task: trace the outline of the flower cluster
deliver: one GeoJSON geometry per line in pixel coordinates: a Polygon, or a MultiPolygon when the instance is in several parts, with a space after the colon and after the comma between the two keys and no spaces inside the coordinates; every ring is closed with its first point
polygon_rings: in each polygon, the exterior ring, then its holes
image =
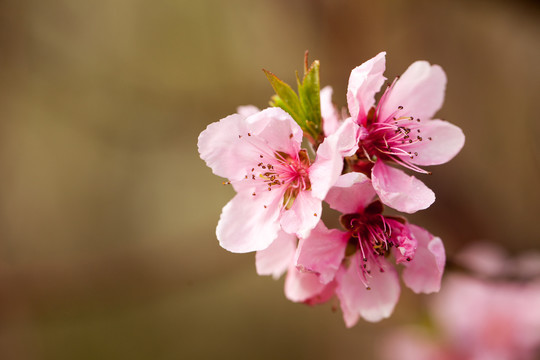
{"type": "Polygon", "coordinates": [[[384,205],[401,212],[412,213],[430,206],[435,200],[435,194],[418,179],[405,173],[402,168],[423,174],[429,173],[423,166],[442,164],[454,157],[464,145],[464,135],[458,127],[433,117],[442,105],[446,83],[445,73],[439,66],[420,61],[413,63],[402,76],[389,84],[377,103],[375,97],[384,83],[385,53],[380,54],[351,71],[347,93],[348,114],[338,111],[331,101],[332,88],[319,89],[318,61],[308,68],[306,63],[304,80],[298,81],[299,95],[270,72],[265,72],[276,92],[270,107],[261,111],[251,106],[238,108],[238,112],[210,125],[200,134],[198,144],[200,156],[216,175],[226,178],[237,194],[223,209],[216,233],[222,247],[232,252],[256,252],[256,266],[258,274],[279,277],[286,272],[285,293],[289,300],[311,304],[323,303],[336,295],[340,302],[346,325],[353,326],[361,317],[369,321],[378,321],[389,316],[398,300],[400,292],[398,273],[392,262],[403,265],[402,277],[405,284],[416,293],[438,292],[445,263],[443,242],[421,227],[408,223],[404,217],[384,215],[384,205]],[[342,229],[328,229],[321,219],[323,201],[339,212],[342,229]],[[307,139],[308,147],[302,148],[303,139],[307,139]]]}

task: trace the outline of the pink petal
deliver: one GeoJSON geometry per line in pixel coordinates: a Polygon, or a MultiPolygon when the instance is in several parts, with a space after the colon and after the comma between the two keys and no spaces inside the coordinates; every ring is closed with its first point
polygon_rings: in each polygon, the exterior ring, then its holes
{"type": "Polygon", "coordinates": [[[288,299],[294,302],[307,302],[311,304],[321,303],[329,299],[333,295],[334,283],[326,284],[322,284],[316,274],[300,271],[294,265],[290,267],[285,282],[285,294],[288,299]]]}
{"type": "Polygon", "coordinates": [[[264,191],[254,196],[248,193],[239,193],[224,207],[217,226],[216,234],[221,246],[230,252],[242,253],[266,249],[277,238],[280,227],[278,217],[280,213],[279,202],[281,200],[279,192],[266,192],[264,191]]]}
{"type": "Polygon", "coordinates": [[[425,61],[417,61],[412,64],[408,68],[395,84],[381,106],[379,117],[383,121],[389,117],[402,105],[403,108],[398,115],[411,116],[424,120],[430,120],[441,107],[443,103],[446,84],[446,75],[440,66],[436,65],[431,65],[425,61]]]}
{"type": "Polygon", "coordinates": [[[381,320],[390,316],[399,298],[400,292],[400,288],[398,276],[396,270],[382,257],[378,259],[384,272],[380,271],[378,266],[371,261],[368,263],[372,270],[369,278],[368,278],[370,290],[367,289],[363,283],[360,275],[359,252],[351,257],[351,262],[347,269],[341,268],[336,277],[338,285],[336,289],[336,293],[340,301],[347,327],[353,326],[356,323],[354,314],[358,314],[366,320],[372,322],[376,322],[381,320]]]}
{"type": "Polygon", "coordinates": [[[385,52],[381,52],[373,58],[365,62],[351,71],[348,85],[347,98],[349,111],[353,120],[359,124],[363,124],[368,111],[375,103],[375,95],[380,89],[386,79],[383,75],[385,68],[385,52]]]}
{"type": "Polygon", "coordinates": [[[300,145],[302,141],[303,133],[300,127],[292,118],[289,114],[280,108],[272,107],[274,108],[268,108],[246,118],[246,126],[251,132],[250,141],[258,141],[253,145],[263,149],[266,148],[271,149],[272,154],[276,151],[280,151],[296,155],[300,149],[300,145]]]}
{"type": "Polygon", "coordinates": [[[440,291],[441,279],[444,271],[445,263],[445,252],[443,244],[440,238],[434,236],[424,229],[418,226],[410,224],[409,226],[418,243],[414,259],[403,264],[407,267],[403,271],[402,276],[404,283],[416,293],[429,293],[440,291]]]}
{"type": "Polygon", "coordinates": [[[238,136],[248,132],[246,126],[244,117],[238,114],[234,114],[211,124],[199,135],[198,142],[198,148],[200,156],[212,170],[215,175],[231,179],[242,179],[246,173],[245,168],[253,162],[249,156],[252,152],[251,145],[241,140],[238,136]],[[246,153],[248,156],[241,156],[246,153]]]}
{"type": "MultiPolygon", "coordinates": [[[[360,318],[360,314],[355,309],[351,309],[347,306],[349,306],[348,302],[340,300],[340,306],[342,311],[343,317],[345,323],[347,328],[349,328],[353,327],[357,323],[360,318]]],[[[336,295],[338,294],[336,288],[336,295]]],[[[339,299],[339,294],[338,297],[339,299]]]]}
{"type": "Polygon", "coordinates": [[[260,111],[256,106],[250,105],[243,105],[245,106],[241,106],[237,107],[237,113],[245,117],[251,116],[252,115],[260,111]]]}
{"type": "Polygon", "coordinates": [[[268,108],[246,118],[238,114],[231,115],[215,123],[210,124],[199,136],[198,143],[199,152],[201,157],[216,175],[224,177],[233,181],[242,179],[260,160],[260,155],[274,159],[274,151],[282,151],[292,155],[298,153],[302,139],[302,130],[286,112],[278,108],[268,108]]]}
{"type": "Polygon", "coordinates": [[[328,230],[321,220],[318,225],[313,229],[308,237],[301,239],[297,250],[297,258],[296,262],[297,266],[300,270],[314,273],[318,275],[321,283],[326,284],[333,280],[336,273],[343,259],[349,236],[348,233],[334,229],[328,230]]]}
{"type": "Polygon", "coordinates": [[[359,126],[349,118],[343,122],[343,123],[335,133],[327,137],[319,147],[317,151],[317,157],[313,165],[311,166],[309,175],[312,187],[313,195],[320,199],[324,199],[329,189],[334,185],[341,173],[343,168],[343,158],[354,154],[358,148],[358,138],[359,126]]]}
{"type": "Polygon", "coordinates": [[[282,274],[286,272],[290,264],[293,260],[296,249],[296,236],[280,231],[277,238],[272,242],[270,246],[263,250],[256,252],[256,269],[258,275],[272,275],[274,279],[278,279],[282,274]]]}
{"type": "Polygon", "coordinates": [[[417,142],[408,146],[407,150],[419,154],[412,159],[408,157],[403,159],[419,165],[436,165],[445,163],[452,159],[463,147],[465,140],[465,136],[460,128],[448,122],[440,120],[433,120],[431,121],[425,121],[420,128],[422,141],[417,142]]]}
{"type": "Polygon", "coordinates": [[[414,176],[409,176],[402,171],[386,165],[382,161],[378,160],[372,170],[372,183],[375,190],[383,203],[401,212],[412,213],[429,207],[435,200],[435,195],[430,189],[414,176]]]}
{"type": "Polygon", "coordinates": [[[334,295],[337,284],[335,281],[333,281],[327,284],[326,284],[322,291],[320,292],[316,295],[309,298],[302,302],[305,304],[310,305],[315,305],[324,303],[331,299],[334,295]]]}
{"type": "Polygon", "coordinates": [[[300,191],[290,210],[282,210],[280,223],[284,231],[291,234],[296,234],[301,237],[306,237],[312,229],[316,226],[320,219],[322,211],[322,201],[314,197],[313,196],[311,191],[300,191]]]}
{"type": "Polygon", "coordinates": [[[388,220],[393,222],[394,226],[392,228],[392,236],[394,239],[394,246],[395,244],[394,253],[395,259],[397,264],[402,263],[407,263],[414,259],[417,249],[418,245],[416,237],[412,234],[412,230],[409,224],[404,224],[400,226],[398,221],[392,220],[388,220]]]}
{"type": "Polygon", "coordinates": [[[330,86],[327,86],[320,90],[321,115],[323,120],[323,128],[325,136],[328,136],[336,132],[340,125],[339,116],[338,112],[331,99],[333,91],[330,86]]]}
{"type": "Polygon", "coordinates": [[[354,172],[341,175],[333,188],[331,188],[326,197],[325,200],[330,206],[332,208],[344,214],[356,213],[361,211],[372,201],[376,194],[371,183],[371,180],[364,174],[354,172]]]}

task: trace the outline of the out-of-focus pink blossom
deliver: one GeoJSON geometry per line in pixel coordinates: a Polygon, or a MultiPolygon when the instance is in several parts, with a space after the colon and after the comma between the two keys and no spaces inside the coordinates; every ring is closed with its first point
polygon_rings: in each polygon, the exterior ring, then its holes
{"type": "Polygon", "coordinates": [[[483,360],[492,359],[496,360],[533,359],[534,355],[533,351],[540,345],[540,282],[529,284],[512,283],[508,282],[500,283],[482,281],[467,277],[454,275],[446,280],[444,289],[436,300],[433,311],[438,323],[457,353],[465,355],[468,359],[483,360]]]}
{"type": "Polygon", "coordinates": [[[237,192],[236,196],[224,207],[217,228],[217,237],[222,247],[233,252],[248,252],[266,249],[277,238],[280,231],[305,237],[319,221],[322,209],[321,203],[329,189],[342,171],[343,157],[355,152],[357,145],[354,140],[356,134],[347,130],[347,124],[343,129],[326,138],[319,148],[315,162],[311,163],[307,151],[301,148],[303,134],[301,129],[288,113],[279,108],[270,108],[260,111],[253,107],[241,107],[239,112],[210,125],[199,135],[198,146],[200,155],[216,175],[227,178],[237,192]]]}
{"type": "MultiPolygon", "coordinates": [[[[540,347],[540,279],[536,273],[526,274],[527,281],[513,281],[501,279],[524,275],[513,270],[512,265],[522,263],[521,257],[511,259],[500,248],[486,244],[479,244],[471,247],[463,253],[462,265],[471,268],[481,279],[463,275],[450,274],[445,281],[441,292],[435,297],[431,307],[431,313],[435,321],[437,334],[428,334],[426,329],[408,329],[397,332],[387,338],[389,346],[384,346],[384,359],[423,360],[433,359],[456,360],[532,360],[538,358],[540,347]],[[396,344],[407,344],[406,349],[396,344]]],[[[530,257],[526,256],[525,263],[530,264],[530,257]]]]}

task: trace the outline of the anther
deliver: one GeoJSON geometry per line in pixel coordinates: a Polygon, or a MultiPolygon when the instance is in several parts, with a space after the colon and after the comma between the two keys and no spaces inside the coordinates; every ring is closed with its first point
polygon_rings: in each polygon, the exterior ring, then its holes
{"type": "Polygon", "coordinates": [[[398,106],[398,109],[401,110],[403,109],[403,106],[399,105],[401,106],[398,106]]]}
{"type": "Polygon", "coordinates": [[[293,138],[293,134],[291,133],[289,136],[290,140],[291,139],[293,138]]]}
{"type": "Polygon", "coordinates": [[[252,196],[256,196],[256,193],[254,192],[253,191],[252,196]]]}
{"type": "Polygon", "coordinates": [[[242,136],[240,135],[237,136],[240,138],[242,138],[242,136]]]}
{"type": "Polygon", "coordinates": [[[314,213],[315,218],[317,215],[317,213],[314,213]]]}
{"type": "Polygon", "coordinates": [[[429,138],[427,139],[431,141],[433,139],[431,137],[427,137],[429,138]]]}
{"type": "Polygon", "coordinates": [[[423,139],[421,136],[417,136],[417,139],[420,141],[424,140],[423,139]]]}
{"type": "Polygon", "coordinates": [[[260,158],[263,158],[263,155],[260,155],[260,158]]]}
{"type": "Polygon", "coordinates": [[[251,133],[248,133],[248,136],[251,136],[251,133]]]}

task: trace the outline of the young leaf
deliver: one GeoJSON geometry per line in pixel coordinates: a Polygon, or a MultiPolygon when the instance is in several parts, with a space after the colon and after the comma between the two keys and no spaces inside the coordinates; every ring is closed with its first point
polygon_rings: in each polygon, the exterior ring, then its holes
{"type": "Polygon", "coordinates": [[[300,125],[305,122],[303,114],[303,110],[297,95],[292,89],[291,87],[269,71],[263,69],[273,88],[277,95],[273,97],[274,106],[278,106],[289,113],[300,125]]]}
{"type": "Polygon", "coordinates": [[[302,83],[298,82],[298,91],[301,105],[306,118],[306,122],[310,128],[315,132],[311,134],[316,138],[319,134],[321,129],[321,118],[320,95],[320,90],[319,69],[320,65],[318,61],[314,61],[310,68],[307,71],[304,76],[302,83]]]}
{"type": "Polygon", "coordinates": [[[320,65],[318,61],[314,61],[308,69],[308,53],[306,50],[304,61],[304,76],[301,82],[297,72],[296,76],[298,91],[298,95],[293,91],[291,87],[272,73],[263,69],[267,77],[276,93],[272,98],[270,103],[272,106],[279,107],[288,112],[292,117],[296,121],[316,148],[322,141],[323,136],[321,123],[320,94],[320,88],[319,69],[320,65]]]}

